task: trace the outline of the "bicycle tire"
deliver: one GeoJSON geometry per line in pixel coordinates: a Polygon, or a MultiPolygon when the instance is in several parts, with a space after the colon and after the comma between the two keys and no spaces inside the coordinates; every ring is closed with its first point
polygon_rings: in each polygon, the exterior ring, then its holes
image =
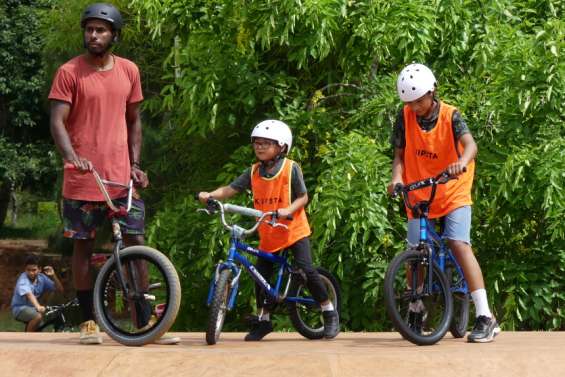
{"type": "Polygon", "coordinates": [[[468,293],[454,292],[452,288],[455,286],[458,286],[461,279],[454,266],[447,266],[446,271],[446,276],[447,280],[450,285],[450,290],[452,291],[453,303],[453,318],[450,325],[449,330],[454,338],[463,338],[466,334],[469,320],[470,300],[470,294],[468,293]]]}
{"type": "Polygon", "coordinates": [[[449,328],[453,314],[452,296],[445,275],[436,264],[432,262],[432,295],[418,294],[414,295],[406,287],[408,272],[412,273],[412,278],[422,280],[422,291],[426,292],[428,284],[428,269],[420,273],[422,268],[429,267],[429,262],[424,262],[421,252],[413,249],[409,249],[395,256],[388,267],[385,276],[384,285],[385,305],[387,312],[397,331],[407,340],[418,345],[431,345],[436,343],[444,337],[449,328]],[[422,311],[419,329],[414,328],[414,324],[409,323],[410,312],[409,307],[410,303],[414,303],[416,295],[426,308],[427,316],[422,311]],[[438,317],[438,324],[431,322],[438,317]],[[401,270],[408,265],[409,271],[401,270]],[[423,334],[424,329],[430,334],[423,334]],[[441,305],[439,312],[436,308],[441,305]],[[438,301],[443,299],[443,304],[438,301]]]}
{"type": "MultiPolygon", "coordinates": [[[[157,250],[146,246],[132,246],[120,250],[120,260],[123,264],[136,261],[151,263],[151,269],[148,273],[148,281],[152,276],[153,271],[160,274],[159,278],[164,280],[165,289],[159,289],[159,298],[165,301],[165,309],[150,327],[139,329],[139,332],[133,333],[122,328],[112,314],[109,304],[109,297],[105,297],[112,289],[111,285],[112,279],[117,279],[117,275],[114,257],[109,258],[100,270],[95,283],[94,292],[94,309],[96,321],[104,332],[117,342],[127,346],[141,346],[150,343],[159,338],[170,329],[176,318],[180,306],[181,294],[180,282],[176,271],[173,265],[166,256],[157,250]]],[[[113,287],[115,295],[122,288],[118,285],[113,287]]],[[[127,307],[132,305],[125,305],[126,309],[124,311],[127,316],[127,307]]],[[[114,296],[115,304],[119,301],[114,296]]],[[[147,284],[151,287],[155,284],[147,284]]]]}
{"type": "MultiPolygon", "coordinates": [[[[294,328],[304,337],[312,340],[324,338],[324,328],[321,309],[318,305],[314,307],[294,302],[288,302],[287,306],[289,311],[289,315],[294,328]]],[[[315,268],[318,272],[322,281],[326,287],[329,298],[340,317],[341,294],[340,287],[336,278],[328,271],[320,267],[315,268]]],[[[288,297],[301,297],[307,288],[303,279],[300,279],[292,281],[289,291],[288,297]]]]}
{"type": "Polygon", "coordinates": [[[220,336],[227,312],[227,305],[231,290],[230,285],[231,269],[223,269],[220,273],[216,283],[212,302],[210,307],[210,311],[207,330],[206,333],[206,341],[208,345],[212,345],[216,344],[220,336]]]}

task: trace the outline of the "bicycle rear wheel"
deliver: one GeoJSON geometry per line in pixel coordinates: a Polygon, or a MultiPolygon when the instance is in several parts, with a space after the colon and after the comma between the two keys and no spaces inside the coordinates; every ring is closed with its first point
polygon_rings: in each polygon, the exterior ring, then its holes
{"type": "Polygon", "coordinates": [[[436,264],[431,264],[432,270],[432,280],[430,285],[428,277],[430,262],[420,251],[411,249],[397,255],[390,264],[386,272],[384,285],[385,303],[388,314],[395,327],[404,338],[417,345],[432,345],[442,339],[448,330],[453,314],[452,298],[447,281],[443,273],[436,264]]]}
{"type": "Polygon", "coordinates": [[[210,307],[210,311],[207,331],[206,334],[206,341],[208,345],[214,345],[219,339],[223,326],[227,312],[228,299],[230,298],[231,269],[223,269],[220,273],[217,281],[215,287],[213,299],[210,307]]]}
{"type": "Polygon", "coordinates": [[[96,319],[103,331],[116,341],[127,346],[139,346],[147,344],[159,338],[171,327],[175,320],[179,310],[181,291],[179,279],[174,267],[167,257],[157,250],[144,246],[131,246],[120,251],[120,260],[127,287],[130,293],[128,298],[120,283],[117,269],[113,257],[108,260],[101,269],[96,280],[94,291],[94,306],[96,319]]]}
{"type": "MultiPolygon", "coordinates": [[[[288,308],[291,321],[295,329],[303,336],[308,339],[322,339],[324,336],[324,327],[322,311],[319,303],[308,304],[290,301],[288,304],[288,308]]],[[[333,275],[328,271],[318,266],[317,270],[321,280],[326,289],[329,299],[340,316],[341,294],[339,284],[333,275]]],[[[291,287],[289,291],[288,297],[305,298],[314,299],[309,291],[303,278],[298,278],[292,281],[291,287]]]]}
{"type": "Polygon", "coordinates": [[[451,264],[446,265],[446,277],[450,286],[450,291],[452,292],[453,302],[453,318],[449,328],[449,330],[453,337],[457,338],[461,338],[465,336],[468,327],[470,304],[470,295],[468,291],[464,286],[464,279],[458,272],[456,268],[451,264]]]}

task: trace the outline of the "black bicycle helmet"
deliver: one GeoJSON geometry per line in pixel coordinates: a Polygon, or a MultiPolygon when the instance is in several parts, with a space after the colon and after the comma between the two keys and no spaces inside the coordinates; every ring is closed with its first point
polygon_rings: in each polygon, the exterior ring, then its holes
{"type": "Polygon", "coordinates": [[[96,3],[88,6],[83,13],[81,19],[81,27],[84,28],[87,20],[92,19],[100,19],[109,22],[112,26],[115,31],[120,31],[123,25],[122,17],[120,13],[116,7],[110,4],[104,3],[96,3]]]}

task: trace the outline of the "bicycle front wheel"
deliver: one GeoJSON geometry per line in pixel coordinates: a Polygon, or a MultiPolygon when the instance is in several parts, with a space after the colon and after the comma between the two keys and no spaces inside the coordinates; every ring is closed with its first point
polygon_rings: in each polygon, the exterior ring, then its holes
{"type": "Polygon", "coordinates": [[[221,271],[215,286],[213,298],[210,309],[209,320],[206,335],[206,341],[208,345],[215,345],[219,339],[223,326],[227,312],[228,299],[230,295],[231,271],[230,269],[225,269],[221,271]]]}
{"type": "Polygon", "coordinates": [[[432,345],[442,339],[448,330],[453,314],[453,307],[451,293],[445,276],[436,264],[432,263],[419,250],[408,250],[397,255],[390,264],[387,270],[384,283],[385,303],[388,314],[396,329],[404,338],[417,345],[432,345]],[[430,286],[429,277],[430,267],[432,273],[430,286]]]}
{"type": "MultiPolygon", "coordinates": [[[[291,321],[295,329],[303,336],[308,339],[320,339],[324,338],[324,326],[322,310],[319,303],[306,303],[289,301],[288,308],[291,321]]],[[[322,283],[326,289],[329,299],[340,316],[341,294],[339,284],[333,275],[328,271],[320,267],[316,268],[320,276],[322,283]]],[[[307,299],[314,300],[307,287],[306,282],[301,278],[292,281],[288,296],[290,298],[307,299]]]]}
{"type": "Polygon", "coordinates": [[[125,293],[121,285],[114,257],[110,258],[100,270],[96,280],[94,291],[94,307],[96,319],[103,331],[116,341],[127,346],[140,346],[150,343],[159,338],[170,329],[176,318],[180,305],[181,288],[178,276],[174,267],[167,257],[160,252],[152,248],[144,246],[131,246],[120,251],[120,263],[129,295],[125,293]]]}

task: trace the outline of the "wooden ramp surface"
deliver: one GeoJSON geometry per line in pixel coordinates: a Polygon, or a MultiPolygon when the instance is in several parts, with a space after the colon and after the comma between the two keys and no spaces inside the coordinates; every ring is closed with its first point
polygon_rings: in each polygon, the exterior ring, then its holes
{"type": "Polygon", "coordinates": [[[260,342],[243,342],[243,333],[224,333],[216,346],[206,346],[203,333],[176,333],[183,340],[176,346],[149,345],[135,348],[122,346],[105,337],[104,345],[90,346],[79,345],[77,333],[43,333],[37,334],[15,333],[0,333],[0,377],[34,376],[81,376],[116,376],[120,377],[139,376],[223,376],[309,377],[326,376],[359,377],[364,376],[435,376],[498,376],[565,377],[565,332],[502,332],[492,344],[468,344],[462,339],[454,339],[448,336],[435,346],[419,347],[405,341],[396,333],[342,333],[333,341],[308,341],[296,333],[272,333],[260,342]]]}

